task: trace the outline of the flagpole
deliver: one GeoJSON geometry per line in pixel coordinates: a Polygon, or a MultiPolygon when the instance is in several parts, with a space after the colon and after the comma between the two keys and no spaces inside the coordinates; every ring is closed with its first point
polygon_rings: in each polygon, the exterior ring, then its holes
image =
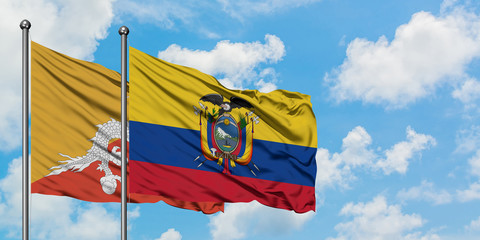
{"type": "Polygon", "coordinates": [[[22,234],[23,240],[29,240],[29,195],[30,191],[29,170],[29,135],[28,131],[29,119],[29,31],[31,24],[27,19],[20,22],[20,27],[22,30],[22,98],[23,96],[22,105],[22,234]]]}
{"type": "Polygon", "coordinates": [[[122,122],[121,131],[122,131],[121,138],[121,180],[121,240],[127,240],[127,37],[129,30],[126,26],[122,26],[119,30],[119,34],[121,35],[121,124],[122,122]]]}

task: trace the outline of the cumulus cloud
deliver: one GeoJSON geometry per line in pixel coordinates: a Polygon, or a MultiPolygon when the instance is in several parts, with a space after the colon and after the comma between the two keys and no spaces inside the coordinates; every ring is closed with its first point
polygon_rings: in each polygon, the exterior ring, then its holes
{"type": "Polygon", "coordinates": [[[115,6],[116,21],[121,22],[133,18],[142,23],[149,23],[165,29],[173,29],[177,30],[183,26],[187,26],[187,30],[192,31],[192,30],[205,37],[213,39],[217,39],[221,37],[218,33],[212,30],[211,21],[221,25],[226,23],[221,22],[217,19],[209,17],[206,24],[204,13],[208,13],[211,15],[226,16],[222,20],[233,18],[233,24],[245,22],[249,17],[257,15],[263,15],[307,5],[321,0],[286,0],[234,1],[228,0],[206,1],[184,0],[180,2],[173,0],[143,0],[139,1],[127,0],[117,0],[115,6]]]}
{"type": "Polygon", "coordinates": [[[220,239],[225,240],[242,239],[256,235],[264,235],[275,236],[287,234],[297,230],[301,229],[304,224],[315,216],[315,213],[311,211],[303,214],[298,214],[292,211],[272,208],[262,205],[255,201],[248,203],[238,203],[226,205],[224,213],[220,213],[214,216],[211,216],[209,224],[210,228],[210,232],[214,240],[220,239]],[[244,230],[248,228],[248,232],[244,230]]]}
{"type": "Polygon", "coordinates": [[[337,237],[333,238],[328,238],[329,240],[352,239],[362,240],[379,239],[421,239],[425,240],[430,239],[441,239],[435,234],[423,234],[419,232],[412,232],[412,230],[422,227],[425,221],[419,214],[403,214],[400,205],[388,205],[384,196],[377,196],[372,201],[365,203],[349,203],[344,206],[339,214],[346,217],[352,217],[351,221],[342,222],[336,225],[335,229],[338,233],[337,237]]]}
{"type": "Polygon", "coordinates": [[[155,240],[181,240],[182,238],[181,234],[173,228],[171,228],[169,229],[161,235],[161,237],[155,240]]]}
{"type": "Polygon", "coordinates": [[[127,210],[127,217],[130,219],[135,219],[139,217],[140,217],[140,208],[141,207],[137,206],[136,207],[132,209],[129,208],[128,212],[127,210]]]}
{"type": "Polygon", "coordinates": [[[0,75],[0,99],[1,103],[0,112],[0,150],[11,150],[19,146],[21,141],[21,31],[19,27],[20,20],[29,19],[32,23],[31,34],[31,39],[73,57],[89,60],[93,60],[93,54],[98,44],[98,40],[103,39],[107,36],[107,30],[113,18],[112,4],[113,0],[63,1],[44,0],[40,1],[14,0],[4,0],[0,9],[0,27],[4,36],[10,36],[0,39],[0,64],[2,68],[0,75]]]}
{"type": "MultiPolygon", "coordinates": [[[[470,184],[468,189],[462,190],[457,190],[457,196],[460,202],[466,202],[474,200],[480,200],[480,181],[479,181],[470,184]]],[[[471,174],[476,177],[480,180],[480,150],[477,150],[475,155],[468,159],[470,175],[471,174]]]]}
{"type": "Polygon", "coordinates": [[[419,186],[412,187],[408,189],[404,189],[400,190],[397,194],[397,198],[402,201],[413,200],[420,200],[424,201],[431,202],[435,205],[438,205],[450,203],[452,201],[452,197],[450,193],[445,190],[436,190],[433,183],[426,181],[422,181],[421,185],[419,186]]]}
{"type": "Polygon", "coordinates": [[[480,113],[480,109],[478,104],[480,103],[480,81],[474,78],[470,78],[464,82],[452,92],[452,97],[459,100],[463,103],[464,109],[463,118],[470,119],[478,117],[480,113]]]}
{"type": "Polygon", "coordinates": [[[480,82],[474,78],[470,78],[464,82],[463,83],[460,88],[456,89],[452,92],[452,96],[457,99],[466,104],[472,104],[479,99],[480,99],[480,82]]]}
{"type": "MultiPolygon", "coordinates": [[[[49,0],[30,2],[32,1],[15,1],[9,0],[0,11],[2,29],[7,29],[12,36],[18,36],[8,40],[1,40],[7,41],[8,47],[13,47],[9,51],[16,52],[19,58],[20,46],[20,33],[19,24],[22,19],[28,19],[32,23],[31,36],[33,40],[73,57],[88,60],[93,60],[93,55],[98,45],[98,40],[104,39],[107,35],[107,30],[110,26],[113,16],[112,6],[113,0],[103,0],[99,1],[95,0],[80,1],[53,1],[49,0]]],[[[5,46],[2,50],[6,50],[5,46]]]]}
{"type": "MultiPolygon", "coordinates": [[[[67,216],[67,222],[63,222],[53,225],[46,220],[52,218],[45,218],[43,215],[39,221],[45,224],[36,223],[35,228],[31,230],[35,235],[35,229],[39,228],[37,234],[42,234],[39,236],[45,236],[44,239],[99,239],[118,239],[120,235],[119,227],[120,221],[113,214],[108,212],[107,209],[98,204],[89,204],[85,207],[74,206],[74,211],[67,216]]],[[[47,199],[43,202],[53,204],[50,202],[52,197],[44,197],[47,199]]],[[[57,213],[53,217],[57,217],[58,211],[52,211],[57,213]]]]}
{"type": "MultiPolygon", "coordinates": [[[[119,229],[120,221],[114,214],[108,212],[106,208],[101,204],[96,203],[82,204],[78,201],[71,198],[33,194],[31,200],[31,236],[35,239],[118,239],[120,233],[119,229]]],[[[14,238],[21,235],[21,217],[22,209],[21,205],[22,201],[21,184],[21,158],[16,158],[9,165],[7,175],[2,179],[0,179],[0,217],[0,228],[7,231],[7,237],[14,238]]]]}
{"type": "Polygon", "coordinates": [[[22,192],[21,191],[22,187],[21,182],[21,174],[22,167],[21,158],[17,158],[10,162],[9,164],[6,177],[0,180],[0,216],[2,216],[0,219],[0,228],[6,228],[10,232],[9,235],[17,235],[21,227],[22,192]]]}
{"type": "Polygon", "coordinates": [[[471,221],[469,225],[465,226],[465,229],[469,231],[480,231],[480,217],[477,218],[479,219],[475,219],[471,221]]]}
{"type": "MultiPolygon", "coordinates": [[[[5,83],[6,89],[0,89],[0,102],[2,102],[0,109],[0,132],[2,133],[0,136],[0,150],[6,151],[11,150],[19,146],[21,142],[21,121],[21,111],[22,103],[20,90],[18,87],[10,86],[11,88],[7,85],[16,85],[9,83],[5,83]]],[[[0,73],[0,77],[3,75],[8,75],[5,73],[1,74],[4,71],[10,71],[7,69],[3,69],[0,73]]],[[[3,81],[0,79],[1,84],[3,85],[3,81]]],[[[21,81],[17,79],[18,83],[21,81]]]]}
{"type": "Polygon", "coordinates": [[[228,20],[234,20],[233,24],[245,22],[249,17],[275,13],[273,12],[286,11],[295,8],[308,5],[321,0],[262,0],[234,1],[228,0],[206,1],[184,0],[180,2],[173,0],[142,0],[138,1],[128,0],[117,0],[115,4],[115,9],[116,21],[121,22],[133,18],[142,23],[149,23],[165,29],[173,29],[177,30],[183,26],[187,26],[187,30],[192,31],[192,30],[205,37],[215,39],[221,38],[219,34],[212,30],[211,21],[213,21],[220,25],[225,24],[217,19],[209,17],[206,24],[204,13],[212,15],[225,16],[221,21],[228,20]]]}
{"type": "Polygon", "coordinates": [[[383,153],[378,153],[370,146],[372,142],[371,137],[363,127],[358,126],[349,132],[342,142],[342,152],[330,154],[328,150],[322,148],[318,149],[316,157],[317,159],[317,179],[316,188],[320,191],[325,188],[337,185],[344,188],[348,188],[348,184],[356,178],[353,172],[354,169],[361,168],[369,169],[373,171],[382,170],[386,176],[394,172],[405,174],[408,168],[409,161],[424,150],[431,146],[435,145],[435,140],[432,136],[423,134],[416,133],[409,125],[406,130],[408,140],[397,143],[383,153]]]}
{"type": "Polygon", "coordinates": [[[285,54],[285,47],[282,41],[276,35],[265,35],[265,44],[259,42],[233,43],[227,40],[221,41],[210,51],[194,50],[183,48],[175,44],[170,45],[166,50],[158,52],[158,57],[170,62],[195,68],[210,75],[214,75],[222,79],[218,80],[225,86],[229,88],[237,88],[241,89],[252,83],[264,90],[268,91],[276,89],[276,75],[273,68],[260,69],[259,65],[279,62],[285,54]]]}
{"type": "Polygon", "coordinates": [[[468,161],[470,166],[470,170],[472,174],[480,178],[480,150],[477,150],[476,155],[472,156],[468,161]]]}
{"type": "Polygon", "coordinates": [[[132,17],[143,23],[152,23],[163,28],[170,29],[174,27],[176,21],[185,22],[191,21],[194,16],[194,10],[190,7],[193,7],[190,1],[182,1],[182,2],[166,0],[156,1],[142,1],[120,0],[115,3],[115,12],[118,18],[118,22],[132,17]]]}
{"type": "Polygon", "coordinates": [[[316,161],[317,159],[317,173],[316,186],[317,190],[321,190],[328,186],[338,185],[344,188],[348,188],[348,183],[355,179],[355,177],[352,173],[352,170],[357,167],[366,166],[371,166],[377,157],[373,150],[368,147],[372,141],[371,137],[362,126],[357,126],[348,133],[346,137],[342,141],[342,152],[330,155],[329,150],[321,148],[317,150],[316,161]]]}
{"type": "Polygon", "coordinates": [[[261,1],[255,0],[240,1],[230,0],[217,0],[222,5],[223,11],[229,14],[233,17],[242,20],[246,17],[251,16],[257,14],[270,14],[278,11],[304,6],[321,0],[259,0],[261,1]]]}
{"type": "Polygon", "coordinates": [[[470,184],[469,188],[464,190],[457,190],[457,196],[460,202],[466,202],[474,200],[480,200],[480,182],[478,182],[470,184]]]}
{"type": "MultiPolygon", "coordinates": [[[[338,101],[353,100],[360,100],[366,103],[380,104],[390,108],[401,108],[420,99],[433,94],[437,88],[448,82],[465,81],[466,67],[473,59],[480,57],[480,16],[466,11],[460,8],[451,9],[437,16],[427,12],[419,12],[414,14],[409,22],[396,28],[394,40],[388,41],[387,37],[382,36],[375,42],[358,37],[349,43],[344,63],[330,73],[325,75],[324,80],[330,84],[332,97],[338,101]]],[[[476,92],[472,92],[471,96],[477,96],[476,92]]]]}
{"type": "Polygon", "coordinates": [[[474,125],[468,129],[464,129],[460,130],[457,132],[455,141],[457,146],[455,150],[456,153],[462,153],[467,154],[475,151],[480,148],[480,126],[474,125]]]}
{"type": "Polygon", "coordinates": [[[394,145],[392,148],[387,150],[385,154],[387,158],[379,160],[376,164],[376,167],[381,168],[387,176],[394,171],[404,174],[406,173],[409,164],[408,160],[412,158],[415,153],[419,153],[423,150],[431,146],[436,146],[436,141],[432,136],[421,134],[416,133],[409,125],[407,128],[407,141],[403,141],[394,145]]]}
{"type": "Polygon", "coordinates": [[[337,157],[331,157],[329,151],[323,148],[317,149],[316,158],[317,167],[316,186],[316,190],[320,192],[327,187],[332,186],[339,185],[340,187],[347,188],[349,182],[354,181],[355,177],[348,166],[345,166],[341,158],[337,157]]]}
{"type": "Polygon", "coordinates": [[[351,130],[347,135],[342,141],[342,153],[339,154],[345,164],[353,167],[370,164],[372,163],[376,156],[372,149],[368,149],[368,146],[371,145],[372,141],[371,137],[366,131],[363,127],[358,126],[351,130]]]}

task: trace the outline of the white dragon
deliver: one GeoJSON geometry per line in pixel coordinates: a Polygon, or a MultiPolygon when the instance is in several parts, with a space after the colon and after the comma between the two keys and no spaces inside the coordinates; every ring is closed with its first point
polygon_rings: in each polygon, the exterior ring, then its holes
{"type": "MultiPolygon", "coordinates": [[[[88,150],[86,155],[73,158],[61,153],[58,154],[71,160],[58,161],[60,165],[50,168],[51,172],[47,176],[56,175],[69,170],[76,172],[81,172],[91,164],[96,161],[101,161],[97,169],[104,172],[105,176],[100,179],[100,183],[104,192],[107,194],[112,194],[116,191],[117,184],[116,180],[121,181],[121,177],[117,175],[114,175],[108,165],[110,161],[119,166],[121,166],[121,152],[118,151],[119,147],[115,146],[112,150],[112,154],[108,150],[108,146],[110,139],[121,138],[121,123],[112,118],[111,120],[103,124],[96,125],[99,128],[94,138],[90,139],[93,143],[92,147],[88,150]]],[[[127,141],[128,139],[128,129],[127,131],[127,141]]]]}

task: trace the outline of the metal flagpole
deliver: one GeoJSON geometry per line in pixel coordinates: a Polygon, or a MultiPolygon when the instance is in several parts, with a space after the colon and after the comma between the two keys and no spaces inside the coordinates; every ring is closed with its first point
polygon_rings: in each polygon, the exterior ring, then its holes
{"type": "Polygon", "coordinates": [[[30,192],[29,165],[29,127],[28,129],[29,121],[29,31],[31,24],[27,19],[20,22],[20,27],[22,30],[22,93],[23,97],[22,104],[22,197],[22,232],[23,240],[29,240],[29,196],[30,192]]]}
{"type": "Polygon", "coordinates": [[[119,30],[119,34],[121,35],[121,124],[122,122],[121,130],[122,134],[121,135],[121,240],[127,240],[127,37],[129,30],[126,26],[122,26],[119,30]]]}

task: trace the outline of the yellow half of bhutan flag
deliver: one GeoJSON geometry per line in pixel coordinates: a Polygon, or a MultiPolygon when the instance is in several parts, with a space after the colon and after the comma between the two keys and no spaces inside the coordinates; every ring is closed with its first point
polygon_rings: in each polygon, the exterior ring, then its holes
{"type": "MultiPolygon", "coordinates": [[[[98,202],[120,202],[121,190],[121,172],[120,141],[121,133],[120,112],[121,107],[120,74],[97,64],[72,58],[49,49],[35,42],[31,42],[31,155],[31,171],[32,193],[38,193],[52,195],[67,196],[87,201],[98,202]]],[[[173,206],[211,213],[223,210],[223,203],[180,201],[160,196],[153,196],[132,193],[128,195],[129,202],[151,202],[164,201],[173,206]]]]}

